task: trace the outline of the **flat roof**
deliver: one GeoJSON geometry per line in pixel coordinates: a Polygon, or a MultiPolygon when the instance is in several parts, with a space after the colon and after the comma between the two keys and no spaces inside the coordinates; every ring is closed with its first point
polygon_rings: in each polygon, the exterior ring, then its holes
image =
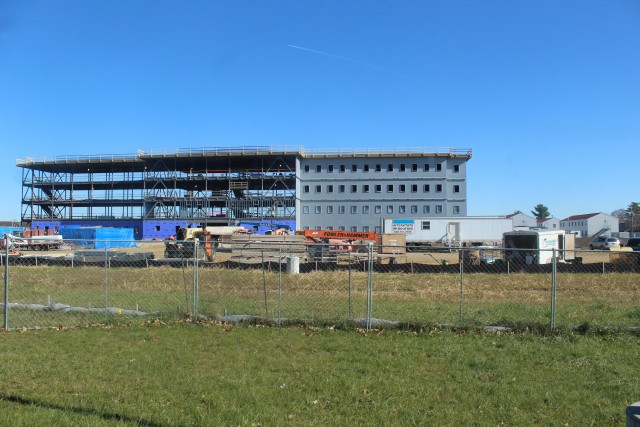
{"type": "Polygon", "coordinates": [[[40,158],[28,157],[16,160],[16,166],[24,168],[47,171],[65,171],[79,173],[85,170],[94,172],[119,170],[124,171],[141,170],[146,165],[155,161],[169,161],[179,169],[192,166],[197,167],[224,167],[229,165],[230,158],[242,159],[242,163],[250,162],[253,167],[260,165],[256,159],[284,157],[317,158],[387,157],[424,157],[429,156],[465,158],[471,158],[471,149],[456,149],[448,147],[427,147],[384,149],[380,148],[317,150],[308,150],[298,145],[285,145],[281,146],[259,146],[213,147],[141,150],[133,154],[66,155],[40,158]]]}

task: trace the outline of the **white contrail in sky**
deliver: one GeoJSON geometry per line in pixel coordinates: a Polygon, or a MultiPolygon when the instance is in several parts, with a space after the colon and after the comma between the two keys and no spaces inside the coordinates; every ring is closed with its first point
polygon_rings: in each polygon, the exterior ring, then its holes
{"type": "Polygon", "coordinates": [[[325,52],[303,47],[289,44],[288,47],[301,50],[307,51],[313,53],[330,57],[341,60],[346,61],[364,66],[375,69],[385,72],[397,75],[404,78],[411,79],[410,77],[395,72],[375,65],[364,62],[341,56],[325,52]]]}

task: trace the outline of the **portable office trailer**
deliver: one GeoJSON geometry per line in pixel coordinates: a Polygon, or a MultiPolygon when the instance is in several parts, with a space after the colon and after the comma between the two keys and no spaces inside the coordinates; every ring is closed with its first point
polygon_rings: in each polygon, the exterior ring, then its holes
{"type": "Polygon", "coordinates": [[[407,219],[384,219],[383,224],[383,233],[398,233],[406,235],[407,246],[427,246],[431,245],[460,246],[468,243],[475,244],[488,244],[501,242],[503,233],[514,230],[512,219],[501,216],[479,216],[477,217],[438,217],[407,219]]]}
{"type": "Polygon", "coordinates": [[[564,260],[566,261],[575,259],[575,236],[572,234],[566,234],[564,230],[530,230],[526,231],[515,231],[503,233],[503,246],[505,250],[505,261],[518,261],[528,264],[548,264],[552,262],[555,249],[555,255],[558,260],[564,260]]]}

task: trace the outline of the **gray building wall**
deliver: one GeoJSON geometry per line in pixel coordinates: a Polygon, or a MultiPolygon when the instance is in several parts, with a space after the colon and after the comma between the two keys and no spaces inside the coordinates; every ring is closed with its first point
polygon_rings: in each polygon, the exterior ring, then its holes
{"type": "Polygon", "coordinates": [[[402,218],[467,216],[466,162],[469,157],[452,157],[432,155],[412,156],[392,155],[377,155],[365,157],[330,156],[302,157],[299,162],[297,193],[299,202],[298,211],[299,229],[343,229],[349,231],[380,231],[381,221],[384,217],[402,218]]]}

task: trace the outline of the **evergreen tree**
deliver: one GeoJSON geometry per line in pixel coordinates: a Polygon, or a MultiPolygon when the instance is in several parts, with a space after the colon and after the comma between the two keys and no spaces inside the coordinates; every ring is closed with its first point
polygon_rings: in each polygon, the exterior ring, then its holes
{"type": "Polygon", "coordinates": [[[546,219],[550,217],[551,216],[547,207],[541,203],[537,205],[533,208],[535,209],[530,212],[535,216],[536,219],[546,219]]]}

